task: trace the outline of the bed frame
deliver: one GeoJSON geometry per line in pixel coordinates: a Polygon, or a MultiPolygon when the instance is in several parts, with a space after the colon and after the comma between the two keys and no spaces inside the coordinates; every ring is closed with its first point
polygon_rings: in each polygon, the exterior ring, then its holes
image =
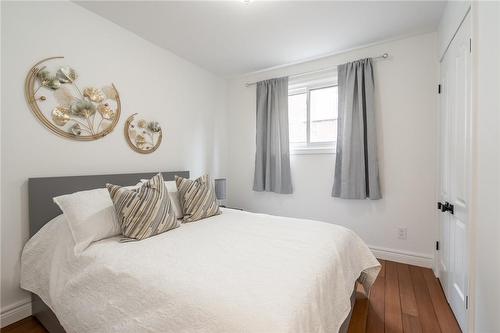
{"type": "MultiPolygon", "coordinates": [[[[54,218],[62,213],[59,208],[53,201],[53,197],[74,192],[104,187],[106,183],[110,183],[125,186],[137,184],[142,179],[149,179],[157,173],[151,172],[149,173],[117,174],[61,177],[29,178],[28,182],[29,200],[29,215],[30,237],[40,230],[44,225],[54,218]]],[[[36,294],[32,294],[32,315],[51,333],[66,333],[54,313],[36,294]]],[[[351,296],[351,311],[339,331],[341,333],[347,333],[355,301],[356,288],[355,287],[351,296]]],[[[163,179],[167,181],[174,180],[176,175],[186,178],[190,176],[189,171],[177,171],[175,172],[162,172],[163,179]]]]}

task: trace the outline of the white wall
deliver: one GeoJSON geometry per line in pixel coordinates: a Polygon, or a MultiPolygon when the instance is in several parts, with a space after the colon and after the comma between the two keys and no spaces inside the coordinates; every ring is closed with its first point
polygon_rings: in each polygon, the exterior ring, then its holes
{"type": "Polygon", "coordinates": [[[473,4],[473,56],[475,60],[473,67],[475,86],[473,92],[476,102],[473,109],[475,116],[475,140],[474,144],[475,158],[473,165],[475,176],[474,196],[475,200],[473,207],[472,220],[475,231],[473,254],[475,261],[474,285],[475,297],[472,302],[475,307],[475,320],[474,331],[478,333],[500,332],[500,289],[495,286],[500,279],[500,2],[479,2],[473,4]]]}
{"type": "Polygon", "coordinates": [[[138,172],[165,170],[191,170],[193,177],[207,171],[214,176],[224,175],[225,153],[225,81],[166,51],[157,47],[112,23],[70,2],[2,2],[1,117],[2,192],[1,231],[1,309],[4,317],[6,311],[29,301],[29,294],[19,289],[19,261],[21,250],[28,236],[27,181],[29,177],[138,172]],[[91,142],[75,142],[57,137],[42,126],[32,114],[24,98],[24,80],[28,69],[37,61],[53,55],[65,55],[67,62],[79,71],[81,78],[100,84],[115,83],[122,100],[122,117],[114,131],[105,138],[91,142]],[[128,147],[123,136],[123,126],[126,118],[135,111],[157,119],[164,128],[164,140],[159,149],[151,155],[137,154],[128,147]]]}
{"type": "Polygon", "coordinates": [[[369,47],[311,62],[271,71],[234,79],[229,83],[228,96],[229,130],[229,157],[228,192],[229,204],[252,211],[320,220],[347,226],[359,234],[370,246],[400,253],[408,253],[416,255],[414,259],[430,266],[434,252],[434,243],[437,238],[436,182],[437,84],[438,80],[437,37],[435,33],[431,33],[369,47]],[[292,195],[252,192],[255,146],[255,87],[244,87],[245,82],[269,78],[331,66],[360,58],[380,55],[387,51],[391,57],[386,60],[377,60],[375,64],[376,92],[376,108],[381,184],[384,198],[380,201],[335,199],[330,196],[333,180],[335,155],[291,155],[291,165],[294,191],[292,195]],[[397,229],[400,225],[408,228],[408,240],[397,240],[397,229]]]}

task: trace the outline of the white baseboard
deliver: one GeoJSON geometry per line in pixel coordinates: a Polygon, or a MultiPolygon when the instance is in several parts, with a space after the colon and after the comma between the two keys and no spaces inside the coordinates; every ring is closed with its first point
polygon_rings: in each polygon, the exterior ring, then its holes
{"type": "Polygon", "coordinates": [[[396,262],[408,264],[428,268],[432,268],[433,266],[434,259],[432,255],[410,252],[372,246],[369,246],[372,251],[377,258],[384,260],[388,260],[396,262]]]}
{"type": "Polygon", "coordinates": [[[0,324],[1,328],[2,328],[32,315],[32,310],[31,299],[26,299],[11,305],[2,310],[0,317],[0,324]]]}

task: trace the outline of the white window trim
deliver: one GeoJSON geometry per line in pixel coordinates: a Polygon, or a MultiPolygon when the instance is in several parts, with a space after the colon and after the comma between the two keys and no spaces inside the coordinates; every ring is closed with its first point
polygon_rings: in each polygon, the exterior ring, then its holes
{"type": "Polygon", "coordinates": [[[338,86],[336,80],[331,80],[309,84],[306,83],[299,86],[290,85],[288,96],[291,96],[299,94],[306,93],[307,116],[306,129],[306,135],[307,141],[305,144],[301,143],[290,143],[290,155],[302,155],[325,154],[336,154],[336,141],[316,143],[310,142],[310,91],[313,90],[321,89],[338,86]]]}
{"type": "Polygon", "coordinates": [[[336,150],[334,146],[326,147],[293,147],[292,145],[290,152],[291,155],[306,155],[327,154],[335,154],[336,150]]]}

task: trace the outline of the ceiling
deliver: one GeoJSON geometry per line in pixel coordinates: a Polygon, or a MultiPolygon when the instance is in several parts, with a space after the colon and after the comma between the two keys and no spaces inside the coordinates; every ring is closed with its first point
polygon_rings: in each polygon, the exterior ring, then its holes
{"type": "Polygon", "coordinates": [[[190,61],[220,76],[231,77],[254,71],[322,56],[383,40],[421,33],[435,31],[446,2],[436,1],[389,1],[385,2],[365,1],[352,2],[336,1],[254,1],[246,4],[240,0],[226,1],[76,1],[83,7],[190,61]]]}

